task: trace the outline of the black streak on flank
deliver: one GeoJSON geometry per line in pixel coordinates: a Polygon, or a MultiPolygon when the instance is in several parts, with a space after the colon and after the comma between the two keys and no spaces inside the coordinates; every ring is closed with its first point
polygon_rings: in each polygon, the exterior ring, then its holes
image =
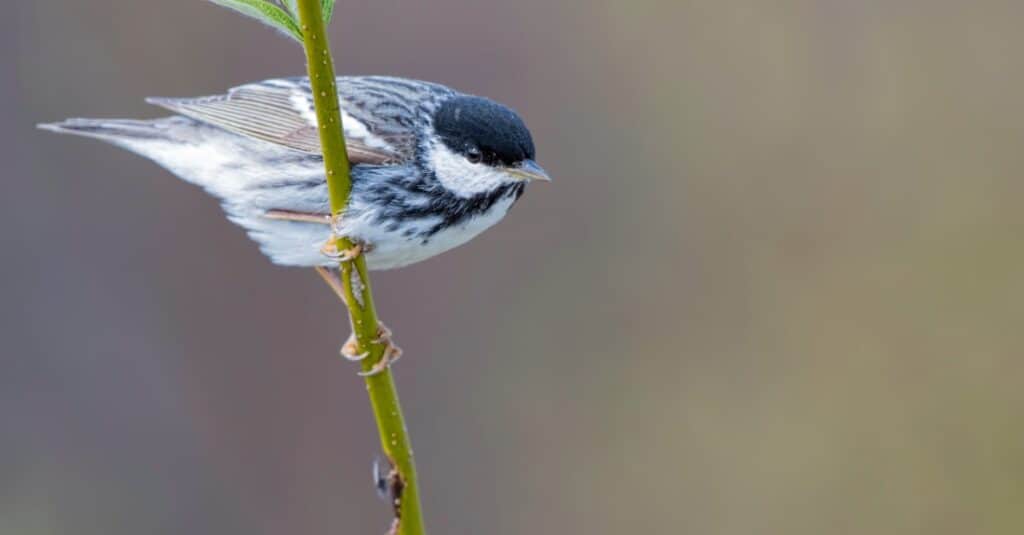
{"type": "Polygon", "coordinates": [[[524,191],[525,184],[518,183],[503,185],[489,192],[480,193],[469,198],[461,198],[446,190],[435,194],[427,206],[415,208],[401,215],[405,217],[418,217],[441,216],[441,221],[428,229],[422,234],[425,242],[431,237],[444,229],[464,223],[470,219],[480,216],[489,211],[495,203],[510,196],[518,199],[524,191]]]}

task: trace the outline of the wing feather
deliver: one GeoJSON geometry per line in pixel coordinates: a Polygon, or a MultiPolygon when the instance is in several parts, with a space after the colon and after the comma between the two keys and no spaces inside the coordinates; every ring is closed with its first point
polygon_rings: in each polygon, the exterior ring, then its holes
{"type": "MultiPolygon", "coordinates": [[[[147,102],[163,107],[181,115],[226,129],[233,132],[308,153],[320,154],[321,150],[316,117],[307,79],[278,79],[241,86],[230,90],[227,94],[195,98],[148,98],[147,102]]],[[[375,105],[380,106],[379,97],[375,100],[361,93],[368,85],[377,88],[391,78],[339,78],[346,143],[351,162],[380,165],[392,164],[408,160],[412,155],[415,134],[413,130],[417,117],[412,116],[405,119],[374,116],[375,105]]],[[[441,87],[428,84],[426,88],[432,96],[441,87]]],[[[404,80],[394,79],[394,83],[407,84],[404,80]]],[[[401,95],[408,98],[416,95],[401,95]]],[[[407,108],[415,115],[412,107],[407,108]]]]}

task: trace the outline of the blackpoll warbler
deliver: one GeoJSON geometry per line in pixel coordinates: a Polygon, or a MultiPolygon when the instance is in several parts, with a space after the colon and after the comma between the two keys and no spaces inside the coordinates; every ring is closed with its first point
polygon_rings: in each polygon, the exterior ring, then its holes
{"type": "Polygon", "coordinates": [[[418,262],[465,243],[500,220],[532,180],[551,180],[535,162],[535,150],[531,135],[520,117],[507,107],[484,98],[466,95],[433,83],[388,77],[341,77],[337,79],[353,187],[343,218],[331,220],[315,112],[308,78],[275,79],[237,87],[223,95],[186,99],[151,98],[147,101],[175,112],[174,116],[152,120],[73,119],[39,126],[44,129],[99,138],[145,156],[220,199],[230,219],[244,228],[273,262],[283,265],[333,267],[353,254],[330,249],[332,232],[355,241],[371,269],[389,269],[418,262]]]}

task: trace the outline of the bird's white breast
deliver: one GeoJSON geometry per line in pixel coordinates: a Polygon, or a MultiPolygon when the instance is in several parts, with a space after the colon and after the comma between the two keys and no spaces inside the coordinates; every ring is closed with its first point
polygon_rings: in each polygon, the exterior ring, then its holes
{"type": "Polygon", "coordinates": [[[439,222],[440,218],[430,218],[409,223],[393,231],[372,222],[369,215],[345,222],[343,229],[348,235],[371,244],[372,249],[367,255],[368,268],[377,270],[397,268],[421,261],[462,245],[501,220],[514,202],[515,198],[510,196],[497,202],[487,211],[463,222],[443,229],[427,238],[417,237],[415,231],[410,238],[402,234],[408,229],[425,230],[439,222]]]}

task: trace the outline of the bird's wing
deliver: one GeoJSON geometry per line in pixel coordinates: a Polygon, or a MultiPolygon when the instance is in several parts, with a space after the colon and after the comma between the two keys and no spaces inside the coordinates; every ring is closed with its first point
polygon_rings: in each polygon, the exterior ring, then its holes
{"type": "MultiPolygon", "coordinates": [[[[312,154],[321,154],[316,115],[307,78],[269,80],[233,88],[227,94],[187,99],[151,98],[147,101],[193,119],[217,126],[236,133],[312,154]]],[[[372,77],[338,78],[347,150],[351,162],[381,165],[398,163],[409,159],[413,153],[416,128],[423,104],[415,100],[418,95],[407,91],[400,93],[396,91],[407,85],[422,85],[428,107],[433,101],[428,97],[443,90],[441,86],[404,80],[372,77]],[[399,115],[402,110],[409,110],[409,116],[399,115]]]]}
{"type": "MultiPolygon", "coordinates": [[[[381,76],[338,77],[338,89],[345,121],[365,127],[371,137],[384,142],[400,153],[409,157],[413,155],[418,132],[431,121],[432,115],[444,100],[455,94],[453,90],[440,85],[421,81],[381,76]]],[[[308,79],[298,79],[303,83],[308,84],[308,79]]]]}

